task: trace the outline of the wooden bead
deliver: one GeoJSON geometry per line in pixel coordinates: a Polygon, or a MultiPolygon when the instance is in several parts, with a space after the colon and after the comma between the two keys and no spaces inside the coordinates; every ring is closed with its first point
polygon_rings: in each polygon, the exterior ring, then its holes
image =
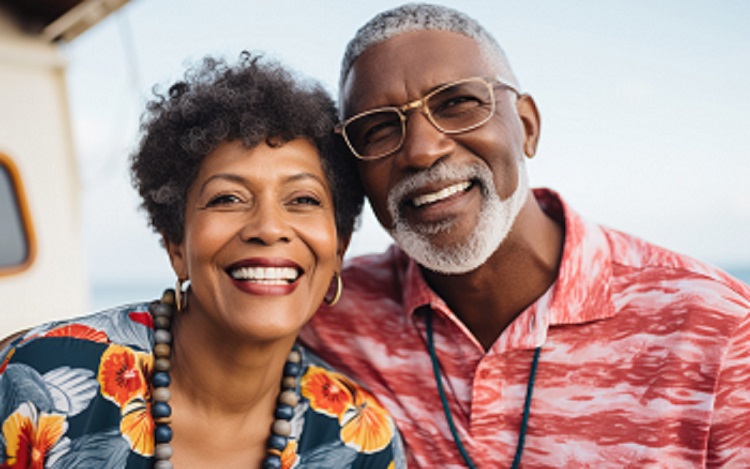
{"type": "Polygon", "coordinates": [[[280,403],[286,404],[292,407],[296,407],[299,401],[299,398],[295,392],[291,390],[284,390],[280,395],[278,399],[280,403]]]}
{"type": "Polygon", "coordinates": [[[274,416],[276,419],[291,420],[294,416],[295,409],[288,405],[279,403],[274,412],[274,416]]]}
{"type": "Polygon", "coordinates": [[[297,377],[301,370],[301,364],[292,362],[288,362],[284,364],[283,374],[284,376],[297,377]]]}
{"type": "Polygon", "coordinates": [[[277,451],[282,452],[287,447],[288,437],[280,435],[272,434],[270,438],[268,439],[267,444],[267,448],[269,452],[273,451],[277,451]]]}
{"type": "Polygon", "coordinates": [[[149,310],[153,316],[158,317],[171,317],[173,314],[173,307],[169,305],[161,303],[153,303],[149,306],[149,310]]]}
{"type": "Polygon", "coordinates": [[[169,425],[156,425],[154,434],[156,443],[169,443],[173,436],[172,430],[169,425]]]}
{"type": "Polygon", "coordinates": [[[153,350],[155,357],[160,358],[169,358],[171,354],[171,348],[169,344],[163,343],[159,343],[155,345],[153,350]]]}
{"type": "Polygon", "coordinates": [[[164,292],[161,299],[161,302],[166,304],[173,305],[175,304],[175,294],[174,290],[170,289],[168,289],[164,291],[164,292]]]}
{"type": "Polygon", "coordinates": [[[156,419],[163,419],[167,418],[171,416],[171,408],[169,404],[165,401],[155,400],[151,406],[151,410],[152,416],[156,419]]]}
{"type": "Polygon", "coordinates": [[[153,397],[154,401],[167,403],[171,397],[171,393],[169,388],[163,387],[161,388],[155,388],[153,391],[153,397]]]}
{"type": "Polygon", "coordinates": [[[291,376],[287,376],[282,379],[282,389],[288,390],[292,390],[296,389],[297,384],[297,380],[296,377],[291,376]]]}
{"type": "Polygon", "coordinates": [[[173,449],[170,443],[163,443],[161,444],[156,444],[154,452],[154,457],[158,460],[166,460],[170,459],[173,455],[173,449]]]}
{"type": "Polygon", "coordinates": [[[155,372],[152,377],[152,385],[154,388],[161,387],[168,387],[171,383],[171,378],[169,373],[163,372],[155,372]]]}
{"type": "Polygon", "coordinates": [[[281,469],[283,466],[279,455],[270,454],[264,458],[261,465],[261,469],[281,469]]]}
{"type": "Polygon", "coordinates": [[[157,329],[169,329],[171,325],[171,321],[170,317],[166,316],[154,316],[154,327],[157,329]]]}
{"type": "Polygon", "coordinates": [[[154,331],[154,339],[155,343],[163,343],[167,344],[171,343],[171,334],[168,330],[159,329],[154,331]]]}
{"type": "Polygon", "coordinates": [[[287,437],[291,435],[292,430],[292,426],[290,422],[286,420],[279,419],[274,421],[272,429],[274,434],[283,436],[287,437]]]}
{"type": "Polygon", "coordinates": [[[156,371],[165,372],[170,370],[171,368],[171,361],[167,358],[156,358],[154,361],[154,368],[156,371]]]}
{"type": "Polygon", "coordinates": [[[287,361],[293,363],[300,363],[301,361],[301,355],[297,350],[293,350],[289,353],[287,361]]]}

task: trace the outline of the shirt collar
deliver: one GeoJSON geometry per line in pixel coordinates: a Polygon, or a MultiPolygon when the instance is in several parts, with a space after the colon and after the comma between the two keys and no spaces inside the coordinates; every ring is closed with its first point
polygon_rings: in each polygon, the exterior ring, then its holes
{"type": "MultiPolygon", "coordinates": [[[[612,274],[610,245],[600,226],[587,222],[568,206],[556,192],[548,189],[534,189],[534,194],[544,211],[555,220],[564,220],[565,238],[561,263],[557,279],[550,289],[516,319],[527,323],[524,329],[540,331],[543,335],[536,337],[535,342],[544,341],[548,325],[584,323],[610,317],[616,313],[610,296],[612,274]]],[[[408,263],[404,279],[403,304],[409,317],[419,308],[428,305],[435,310],[453,316],[446,304],[427,284],[417,263],[401,252],[404,261],[408,263]]]]}

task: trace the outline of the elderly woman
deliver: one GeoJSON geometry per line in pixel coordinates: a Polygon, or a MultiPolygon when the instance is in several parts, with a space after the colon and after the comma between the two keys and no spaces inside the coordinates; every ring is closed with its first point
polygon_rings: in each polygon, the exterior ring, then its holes
{"type": "Polygon", "coordinates": [[[334,303],[341,293],[340,263],[364,199],[351,161],[333,136],[336,112],[333,103],[319,85],[301,81],[277,64],[244,52],[236,65],[209,58],[148,105],[142,141],[132,160],[132,177],[154,229],[160,234],[178,281],[176,290],[168,290],[159,301],[117,308],[67,321],[42,325],[13,338],[0,352],[0,462],[3,467],[173,467],[269,468],[404,467],[400,439],[389,415],[368,391],[332,369],[296,343],[297,334],[323,301],[334,303]]]}

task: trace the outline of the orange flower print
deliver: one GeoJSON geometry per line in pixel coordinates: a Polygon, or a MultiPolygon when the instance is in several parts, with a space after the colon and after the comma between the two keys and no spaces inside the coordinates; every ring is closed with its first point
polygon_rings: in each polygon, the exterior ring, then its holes
{"type": "Polygon", "coordinates": [[[2,431],[6,444],[6,459],[0,468],[19,468],[42,469],[48,454],[61,439],[67,428],[67,424],[63,415],[55,414],[39,413],[33,404],[27,402],[20,405],[18,409],[6,419],[2,427],[2,431]]]}
{"type": "Polygon", "coordinates": [[[85,325],[73,323],[53,329],[42,335],[45,337],[71,337],[97,342],[104,343],[108,342],[108,338],[105,332],[90,327],[85,325]]]}
{"type": "Polygon", "coordinates": [[[310,365],[300,382],[300,386],[302,395],[309,400],[312,408],[318,412],[337,418],[341,418],[345,411],[353,405],[353,398],[352,391],[347,387],[348,381],[346,378],[339,374],[314,365],[310,365]]]}
{"type": "Polygon", "coordinates": [[[342,426],[340,435],[342,440],[346,445],[363,452],[370,453],[378,452],[387,446],[391,441],[393,434],[392,424],[386,411],[377,401],[373,395],[363,389],[343,375],[311,364],[300,382],[301,394],[309,400],[311,408],[317,412],[337,418],[342,426]]]}
{"type": "Polygon", "coordinates": [[[0,374],[4,373],[5,369],[6,369],[8,364],[15,353],[15,347],[11,349],[10,349],[2,363],[0,365],[0,374]]]}
{"type": "Polygon", "coordinates": [[[281,457],[282,469],[289,469],[294,468],[298,460],[297,449],[297,442],[290,439],[280,457],[281,457]]]}
{"type": "Polygon", "coordinates": [[[149,374],[153,358],[150,354],[137,353],[126,347],[118,345],[110,345],[102,355],[100,362],[97,379],[100,384],[102,395],[122,407],[135,397],[146,397],[148,390],[148,383],[146,378],[149,374]]]}
{"type": "Polygon", "coordinates": [[[153,362],[153,355],[134,351],[126,347],[114,344],[109,346],[102,355],[97,378],[101,388],[101,394],[115,403],[121,408],[122,419],[120,423],[120,430],[122,434],[129,443],[132,450],[144,456],[151,456],[154,451],[154,443],[153,438],[154,424],[150,414],[150,407],[149,403],[150,393],[147,377],[151,374],[153,362]]]}
{"type": "Polygon", "coordinates": [[[341,435],[342,440],[349,446],[366,453],[372,453],[380,451],[389,444],[393,436],[393,428],[387,412],[377,401],[374,396],[358,387],[355,397],[355,403],[340,420],[342,424],[341,435]]]}
{"type": "Polygon", "coordinates": [[[155,426],[150,414],[150,405],[147,401],[140,397],[136,397],[127,404],[122,410],[122,419],[120,425],[120,430],[122,434],[128,441],[132,449],[137,453],[147,457],[153,455],[155,444],[153,436],[155,426]]]}

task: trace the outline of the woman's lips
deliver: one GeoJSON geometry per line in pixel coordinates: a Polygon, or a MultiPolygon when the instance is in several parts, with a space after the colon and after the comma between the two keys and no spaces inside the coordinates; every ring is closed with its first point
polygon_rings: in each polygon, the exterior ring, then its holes
{"type": "Polygon", "coordinates": [[[304,272],[300,266],[290,260],[282,259],[253,258],[237,262],[227,268],[227,272],[235,286],[244,292],[257,295],[285,295],[294,291],[298,285],[298,281],[304,272]]]}

